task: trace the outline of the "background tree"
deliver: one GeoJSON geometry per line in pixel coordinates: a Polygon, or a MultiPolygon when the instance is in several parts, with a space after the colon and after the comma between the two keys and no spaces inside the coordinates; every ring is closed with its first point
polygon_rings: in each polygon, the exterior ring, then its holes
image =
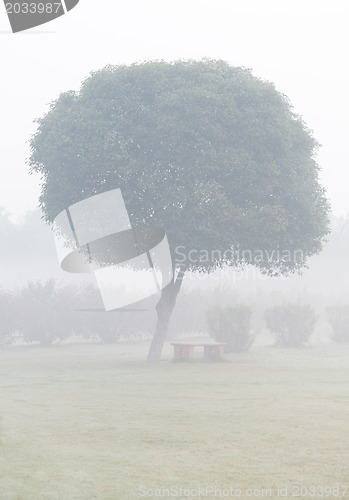
{"type": "Polygon", "coordinates": [[[74,334],[74,330],[76,325],[76,313],[74,309],[74,304],[77,300],[75,287],[66,285],[64,286],[57,286],[55,280],[51,279],[44,282],[36,281],[32,281],[22,288],[17,299],[17,317],[18,331],[22,335],[24,340],[28,342],[38,342],[43,346],[50,346],[55,340],[62,340],[74,334]]]}
{"type": "Polygon", "coordinates": [[[251,307],[247,304],[241,303],[237,303],[233,305],[225,307],[216,306],[211,308],[207,311],[207,319],[209,331],[217,342],[225,343],[224,351],[228,353],[235,352],[243,352],[248,350],[251,346],[256,336],[255,332],[251,332],[251,318],[253,311],[251,307]]]}
{"type": "Polygon", "coordinates": [[[0,286],[0,348],[11,343],[17,329],[17,324],[16,307],[15,298],[13,293],[3,289],[0,286]]]}
{"type": "Polygon", "coordinates": [[[326,314],[328,322],[330,325],[333,332],[331,336],[332,340],[338,343],[349,343],[349,304],[340,305],[332,306],[326,308],[326,314]]]}
{"type": "Polygon", "coordinates": [[[319,168],[314,158],[317,144],[301,118],[294,113],[288,99],[276,90],[273,84],[254,77],[249,69],[229,66],[225,61],[203,60],[204,61],[150,62],[128,66],[110,66],[92,73],[83,83],[79,92],[64,92],[51,105],[49,112],[38,120],[38,130],[31,142],[30,169],[40,174],[42,180],[41,207],[47,221],[51,222],[62,209],[85,198],[113,188],[121,188],[132,225],[152,224],[164,227],[168,237],[175,267],[175,279],[163,291],[157,306],[158,319],[148,359],[154,361],[159,360],[171,315],[184,275],[187,270],[209,272],[223,265],[237,266],[244,263],[257,265],[263,272],[287,274],[303,267],[308,256],[320,251],[323,239],[328,231],[328,207],[324,192],[318,181],[319,168]],[[193,259],[190,251],[203,249],[206,257],[193,259]],[[288,249],[290,256],[286,260],[275,249],[288,249]],[[249,252],[226,252],[232,246],[249,252]],[[256,250],[263,250],[263,256],[255,260],[256,250]]]}
{"type": "Polygon", "coordinates": [[[271,331],[275,338],[276,342],[276,346],[287,347],[302,347],[309,339],[313,333],[317,318],[315,312],[311,306],[297,303],[293,304],[288,303],[267,309],[264,314],[264,318],[268,329],[271,331]]]}

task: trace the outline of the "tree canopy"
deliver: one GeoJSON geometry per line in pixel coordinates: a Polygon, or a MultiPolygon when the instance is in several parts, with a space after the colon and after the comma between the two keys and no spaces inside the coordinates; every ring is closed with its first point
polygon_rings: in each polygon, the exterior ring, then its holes
{"type": "Polygon", "coordinates": [[[163,227],[167,234],[174,259],[186,269],[210,271],[223,264],[236,265],[240,259],[256,265],[266,272],[288,272],[302,267],[307,257],[319,251],[324,237],[328,231],[328,203],[318,179],[319,168],[315,159],[317,143],[300,116],[295,114],[287,97],[276,90],[274,85],[254,76],[250,70],[240,67],[232,67],[224,61],[204,60],[203,61],[149,62],[127,66],[108,66],[92,73],[82,84],[80,90],[63,93],[51,105],[47,114],[38,120],[38,129],[31,142],[30,169],[41,174],[42,188],[40,203],[46,220],[51,221],[66,207],[83,199],[110,189],[121,188],[131,221],[134,225],[149,224],[163,227]],[[277,250],[302,251],[302,257],[285,259],[277,250]],[[190,251],[204,249],[210,258],[192,259],[188,257],[190,251]],[[267,259],[254,259],[257,250],[266,251],[267,259]],[[232,245],[240,250],[239,255],[226,252],[232,245]]]}

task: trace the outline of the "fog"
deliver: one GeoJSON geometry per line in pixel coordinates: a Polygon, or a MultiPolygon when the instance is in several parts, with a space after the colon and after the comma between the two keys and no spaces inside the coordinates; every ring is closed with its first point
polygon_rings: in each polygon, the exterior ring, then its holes
{"type": "Polygon", "coordinates": [[[0,500],[132,500],[138,498],[290,498],[348,498],[349,261],[348,136],[348,24],[349,4],[348,0],[217,0],[135,1],[127,2],[81,0],[72,11],[45,25],[13,35],[5,9],[0,12],[0,132],[0,500]],[[77,90],[91,72],[107,66],[154,60],[203,59],[223,59],[231,65],[251,68],[254,76],[274,83],[277,90],[286,95],[321,145],[316,160],[321,168],[319,175],[332,207],[331,232],[322,251],[309,259],[301,274],[270,278],[251,266],[241,269],[224,268],[209,274],[187,273],[176,302],[159,364],[145,363],[156,326],[158,294],[123,309],[106,313],[94,275],[63,272],[57,257],[53,234],[38,209],[41,184],[39,175],[28,175],[29,140],[38,128],[35,121],[63,91],[77,90]],[[224,348],[211,350],[213,341],[224,348]]]}
{"type": "MultiPolygon", "coordinates": [[[[349,305],[349,285],[345,278],[348,272],[349,226],[348,219],[332,217],[332,231],[322,251],[308,260],[307,267],[299,274],[271,278],[262,274],[256,267],[250,266],[240,270],[226,267],[211,273],[187,273],[171,319],[168,339],[198,336],[212,336],[208,328],[207,313],[214,306],[228,307],[238,304],[247,304],[254,310],[251,319],[256,336],[254,343],[269,345],[273,342],[264,320],[263,315],[266,309],[279,305],[291,303],[302,303],[313,307],[317,315],[316,327],[311,342],[330,342],[331,329],[326,316],[328,307],[349,305]]],[[[55,248],[52,227],[44,223],[39,210],[27,212],[21,223],[12,223],[4,209],[0,219],[0,231],[3,243],[0,250],[0,256],[2,264],[1,290],[19,295],[30,294],[41,296],[47,294],[47,301],[51,300],[50,295],[60,294],[63,301],[56,312],[56,323],[62,322],[61,331],[53,340],[58,342],[67,341],[84,342],[93,340],[113,342],[151,338],[156,324],[155,306],[159,298],[159,294],[137,303],[134,311],[116,312],[111,314],[100,313],[104,309],[97,285],[92,275],[69,273],[61,271],[55,248]],[[90,334],[86,335],[86,323],[90,323],[90,334]],[[64,319],[67,309],[73,316],[64,319]],[[100,310],[95,314],[85,310],[100,310]],[[76,333],[72,325],[77,321],[76,333]],[[83,328],[86,336],[79,336],[83,328]],[[109,335],[104,330],[110,331],[109,335]]],[[[26,324],[40,313],[28,303],[23,309],[27,309],[26,324]]],[[[24,337],[19,334],[17,342],[24,337]]],[[[45,301],[41,308],[48,307],[45,301]]]]}

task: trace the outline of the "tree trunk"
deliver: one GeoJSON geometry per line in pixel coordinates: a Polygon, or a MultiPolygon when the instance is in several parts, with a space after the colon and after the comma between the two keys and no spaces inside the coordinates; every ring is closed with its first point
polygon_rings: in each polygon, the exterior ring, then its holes
{"type": "Polygon", "coordinates": [[[176,302],[177,296],[180,290],[185,272],[185,268],[181,268],[178,273],[176,279],[171,281],[162,291],[160,299],[156,306],[157,314],[157,322],[154,335],[152,341],[148,355],[147,360],[148,363],[155,363],[160,361],[161,354],[168,329],[170,319],[176,302]]]}

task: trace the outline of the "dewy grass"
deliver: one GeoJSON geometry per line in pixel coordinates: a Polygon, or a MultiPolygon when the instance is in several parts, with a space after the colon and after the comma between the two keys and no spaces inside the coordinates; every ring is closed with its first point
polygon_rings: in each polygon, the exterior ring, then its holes
{"type": "MultiPolygon", "coordinates": [[[[299,486],[332,486],[349,484],[348,457],[349,348],[328,345],[296,350],[284,350],[256,346],[248,353],[227,355],[224,363],[204,363],[198,354],[194,363],[171,363],[172,352],[167,345],[162,364],[151,366],[144,364],[148,345],[139,344],[61,346],[49,348],[17,347],[0,351],[0,500],[100,499],[104,500],[150,498],[171,488],[183,489],[182,493],[203,493],[206,486],[216,487],[216,497],[212,494],[206,498],[219,498],[219,489],[240,489],[244,499],[247,488],[256,490],[250,497],[278,498],[276,489],[288,487],[287,498],[292,498],[293,488],[299,486]]],[[[301,498],[316,498],[308,493],[301,498]]]]}

